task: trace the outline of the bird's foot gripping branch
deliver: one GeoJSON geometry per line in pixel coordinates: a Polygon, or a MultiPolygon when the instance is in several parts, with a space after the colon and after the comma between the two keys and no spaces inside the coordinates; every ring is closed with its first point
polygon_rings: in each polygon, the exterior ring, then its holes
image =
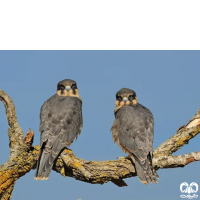
{"type": "MultiPolygon", "coordinates": [[[[34,135],[33,131],[29,130],[25,137],[24,136],[23,132],[18,123],[16,115],[15,107],[12,100],[4,91],[0,90],[0,99],[3,103],[5,107],[7,119],[9,125],[8,134],[10,142],[10,156],[6,162],[0,166],[0,198],[5,200],[10,199],[15,184],[18,179],[27,173],[32,169],[35,169],[40,147],[38,146],[32,146],[34,135]]],[[[103,184],[110,181],[120,187],[126,186],[124,179],[137,176],[134,166],[130,160],[128,159],[105,161],[86,161],[75,156],[70,149],[66,149],[61,154],[52,169],[65,177],[66,176],[72,177],[78,180],[94,184],[103,184]]],[[[200,132],[200,108],[195,115],[187,124],[183,126],[171,137],[157,148],[154,151],[153,165],[156,170],[163,168],[172,168],[183,167],[188,164],[200,160],[200,152],[190,153],[183,155],[173,156],[171,154],[177,151],[182,146],[186,144],[200,132]]]]}

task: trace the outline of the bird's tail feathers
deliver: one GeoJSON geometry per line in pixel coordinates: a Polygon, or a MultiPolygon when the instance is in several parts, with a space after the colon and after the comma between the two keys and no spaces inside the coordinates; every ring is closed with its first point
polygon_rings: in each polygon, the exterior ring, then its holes
{"type": "Polygon", "coordinates": [[[53,162],[52,164],[49,164],[49,161],[50,153],[45,152],[43,147],[42,149],[41,147],[39,157],[37,163],[37,167],[36,172],[34,178],[36,180],[47,180],[49,177],[51,170],[53,166],[53,162]]]}
{"type": "Polygon", "coordinates": [[[34,179],[37,180],[46,180],[50,177],[38,177],[34,176],[34,179]]]}
{"type": "Polygon", "coordinates": [[[135,156],[134,155],[135,162],[135,166],[137,174],[139,178],[142,183],[147,184],[152,182],[157,183],[157,180],[159,177],[155,170],[154,170],[152,166],[151,157],[148,156],[143,165],[140,160],[135,156]]]}

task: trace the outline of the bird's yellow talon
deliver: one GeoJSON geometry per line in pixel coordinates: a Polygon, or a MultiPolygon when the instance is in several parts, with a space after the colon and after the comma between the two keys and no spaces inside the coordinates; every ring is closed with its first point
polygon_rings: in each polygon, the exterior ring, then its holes
{"type": "Polygon", "coordinates": [[[129,158],[129,156],[125,157],[117,157],[119,161],[120,160],[124,160],[129,158]]]}

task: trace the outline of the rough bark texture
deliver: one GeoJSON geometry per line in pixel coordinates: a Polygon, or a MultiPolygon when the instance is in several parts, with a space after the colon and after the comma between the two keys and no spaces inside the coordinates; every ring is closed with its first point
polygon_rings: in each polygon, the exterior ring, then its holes
{"type": "MultiPolygon", "coordinates": [[[[15,184],[18,179],[36,167],[36,162],[39,152],[39,146],[32,147],[32,144],[34,136],[34,132],[30,130],[29,131],[24,138],[23,132],[18,123],[15,110],[15,107],[11,98],[4,92],[0,89],[0,100],[4,103],[9,127],[8,134],[10,142],[10,156],[7,162],[0,166],[0,199],[6,200],[10,199],[15,184]]],[[[67,176],[75,178],[75,179],[93,184],[102,184],[111,181],[119,187],[126,186],[126,184],[123,179],[131,177],[137,176],[134,166],[130,160],[125,158],[121,160],[99,161],[88,161],[75,157],[73,153],[70,149],[66,149],[61,154],[54,165],[53,169],[64,177],[67,176]]],[[[177,151],[182,146],[186,144],[200,132],[200,108],[193,118],[185,125],[179,128],[175,134],[157,148],[155,148],[153,162],[154,168],[157,170],[161,168],[172,168],[183,167],[192,162],[199,161],[200,159],[200,152],[184,154],[186,155],[172,156],[171,154],[177,151]]]]}

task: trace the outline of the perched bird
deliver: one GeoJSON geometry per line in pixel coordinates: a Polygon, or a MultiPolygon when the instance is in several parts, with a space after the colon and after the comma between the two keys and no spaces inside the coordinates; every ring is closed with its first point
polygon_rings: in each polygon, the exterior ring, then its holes
{"type": "Polygon", "coordinates": [[[129,153],[129,158],[131,158],[135,164],[136,171],[139,178],[142,183],[147,184],[151,182],[157,183],[157,178],[159,178],[152,166],[153,148],[154,126],[154,119],[152,114],[149,109],[145,107],[137,102],[137,97],[135,91],[127,88],[123,88],[116,93],[116,100],[115,104],[116,106],[114,112],[115,116],[115,120],[111,129],[113,141],[118,144],[125,153],[129,153]]]}
{"type": "Polygon", "coordinates": [[[40,130],[41,134],[40,141],[40,145],[41,147],[38,160],[37,165],[36,173],[34,178],[38,180],[46,180],[49,176],[55,160],[59,155],[63,149],[70,145],[74,140],[80,134],[82,127],[83,122],[82,117],[82,101],[79,95],[78,89],[75,81],[68,79],[60,81],[57,85],[57,93],[51,97],[42,105],[40,115],[40,130]]]}

